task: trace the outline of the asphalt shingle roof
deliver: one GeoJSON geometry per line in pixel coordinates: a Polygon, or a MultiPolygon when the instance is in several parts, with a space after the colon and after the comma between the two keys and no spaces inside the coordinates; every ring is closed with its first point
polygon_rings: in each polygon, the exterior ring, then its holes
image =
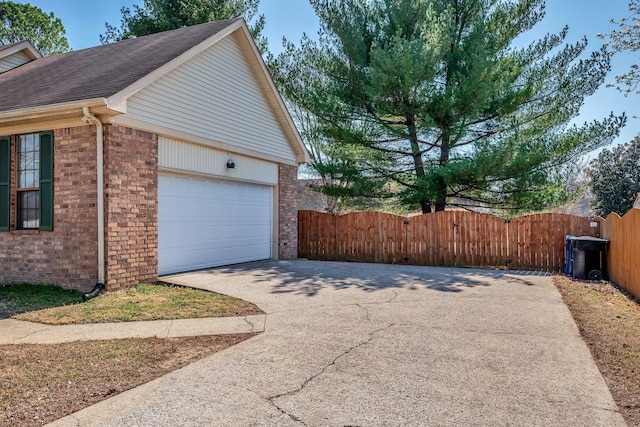
{"type": "Polygon", "coordinates": [[[81,50],[41,58],[0,74],[0,112],[60,103],[109,97],[130,85],[238,20],[237,19],[207,23],[81,50]]]}

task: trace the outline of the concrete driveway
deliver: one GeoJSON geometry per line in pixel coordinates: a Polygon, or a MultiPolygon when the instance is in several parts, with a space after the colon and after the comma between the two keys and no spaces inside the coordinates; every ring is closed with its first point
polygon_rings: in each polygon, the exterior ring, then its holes
{"type": "Polygon", "coordinates": [[[255,303],[267,313],[266,330],[259,336],[61,420],[52,425],[111,426],[530,426],[625,426],[623,420],[570,315],[549,276],[482,270],[300,261],[263,262],[174,276],[165,280],[233,295],[255,303]]]}

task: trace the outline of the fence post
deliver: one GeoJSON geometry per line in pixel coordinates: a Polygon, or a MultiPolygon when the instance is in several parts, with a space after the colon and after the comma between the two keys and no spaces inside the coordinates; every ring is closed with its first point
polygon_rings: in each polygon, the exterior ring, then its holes
{"type": "Polygon", "coordinates": [[[405,245],[404,243],[405,250],[404,263],[408,263],[410,259],[409,254],[409,248],[410,244],[409,239],[409,229],[410,221],[406,218],[403,222],[403,223],[405,227],[405,245]]]}
{"type": "Polygon", "coordinates": [[[506,232],[506,255],[505,264],[507,267],[512,263],[511,259],[510,240],[509,225],[511,221],[507,219],[503,222],[505,222],[506,232]]]}
{"type": "Polygon", "coordinates": [[[458,252],[457,248],[458,238],[459,224],[455,222],[456,220],[455,215],[454,213],[453,234],[453,265],[457,267],[457,258],[458,252]]]}

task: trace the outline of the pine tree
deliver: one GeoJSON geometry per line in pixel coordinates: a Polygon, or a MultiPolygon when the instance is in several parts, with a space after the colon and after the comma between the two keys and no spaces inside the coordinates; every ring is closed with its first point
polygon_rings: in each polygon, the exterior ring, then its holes
{"type": "Polygon", "coordinates": [[[421,208],[423,213],[444,210],[447,205],[488,206],[504,209],[533,210],[560,203],[565,200],[564,165],[613,139],[627,120],[623,114],[576,126],[567,124],[578,115],[582,101],[601,85],[609,69],[609,57],[603,48],[582,60],[588,41],[565,44],[568,28],[520,48],[513,41],[536,24],[545,16],[543,0],[310,0],[322,23],[318,42],[305,38],[298,48],[291,45],[276,59],[279,64],[296,61],[303,79],[278,79],[281,89],[290,102],[308,111],[324,143],[358,153],[356,170],[361,178],[378,183],[401,205],[421,208]]]}
{"type": "Polygon", "coordinates": [[[247,22],[255,20],[250,29],[261,51],[266,51],[267,42],[261,35],[265,22],[264,15],[258,15],[258,0],[144,0],[143,6],[133,5],[133,12],[127,6],[121,9],[122,16],[120,29],[106,22],[107,32],[99,37],[103,44],[122,40],[204,23],[239,17],[244,17],[247,22]]]}

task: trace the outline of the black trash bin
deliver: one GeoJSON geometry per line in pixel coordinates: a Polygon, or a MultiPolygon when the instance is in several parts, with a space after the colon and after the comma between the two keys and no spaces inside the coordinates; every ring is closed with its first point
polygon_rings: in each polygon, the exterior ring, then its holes
{"type": "Polygon", "coordinates": [[[577,237],[571,236],[567,236],[568,247],[572,250],[566,252],[568,257],[571,253],[571,276],[578,279],[599,280],[606,277],[606,249],[609,243],[608,240],[587,236],[577,237]]]}
{"type": "Polygon", "coordinates": [[[566,261],[564,271],[565,275],[570,276],[572,275],[573,269],[572,249],[572,245],[571,240],[576,237],[568,234],[566,237],[565,251],[566,249],[566,261]]]}

